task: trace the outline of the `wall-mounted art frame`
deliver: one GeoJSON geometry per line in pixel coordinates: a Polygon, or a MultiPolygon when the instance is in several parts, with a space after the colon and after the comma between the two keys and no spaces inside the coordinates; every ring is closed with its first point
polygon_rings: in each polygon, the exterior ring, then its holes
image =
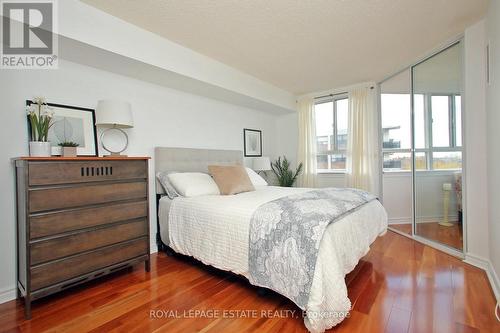
{"type": "MultiPolygon", "coordinates": [[[[97,133],[95,123],[95,110],[86,108],[51,103],[47,103],[54,115],[54,121],[52,127],[49,129],[48,140],[51,144],[52,155],[61,155],[62,148],[58,144],[65,141],[70,141],[78,143],[77,152],[77,156],[98,156],[98,152],[97,133]]],[[[26,105],[31,106],[34,102],[30,100],[26,100],[26,105]]],[[[28,129],[30,133],[30,123],[28,120],[28,129]]]]}
{"type": "Polygon", "coordinates": [[[245,128],[243,132],[244,138],[244,157],[262,157],[262,130],[248,129],[245,128]]]}

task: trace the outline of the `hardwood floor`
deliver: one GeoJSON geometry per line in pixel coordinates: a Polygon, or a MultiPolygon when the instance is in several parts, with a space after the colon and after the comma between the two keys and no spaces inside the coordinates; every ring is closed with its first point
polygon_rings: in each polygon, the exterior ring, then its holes
{"type": "MultiPolygon", "coordinates": [[[[270,292],[263,295],[241,278],[204,266],[186,258],[168,257],[162,253],[152,256],[151,273],[146,273],[141,265],[131,272],[122,272],[33,303],[32,321],[24,320],[22,302],[13,301],[0,305],[0,331],[40,332],[45,331],[97,332],[254,332],[305,332],[302,319],[295,317],[282,318],[242,317],[245,312],[240,312],[240,318],[223,318],[223,310],[255,310],[259,313],[269,310],[299,310],[296,306],[285,298],[270,292]],[[221,310],[219,316],[198,318],[185,318],[196,314],[195,310],[221,310]],[[168,318],[177,315],[184,318],[168,318]]],[[[340,332],[500,332],[500,324],[494,316],[495,301],[484,272],[457,259],[390,231],[386,235],[377,239],[369,252],[346,278],[349,296],[353,304],[352,315],[331,331],[340,332]]]]}
{"type": "Polygon", "coordinates": [[[407,234],[411,234],[412,230],[412,225],[409,223],[405,223],[403,224],[389,224],[389,227],[399,231],[407,234]]]}
{"type": "MultiPolygon", "coordinates": [[[[417,223],[417,234],[422,237],[450,246],[459,250],[462,250],[463,246],[463,242],[462,231],[460,226],[458,222],[454,222],[454,225],[449,227],[442,226],[435,222],[430,222],[428,223],[417,223]]],[[[411,224],[391,224],[390,227],[402,232],[409,234],[411,234],[411,224]]]]}

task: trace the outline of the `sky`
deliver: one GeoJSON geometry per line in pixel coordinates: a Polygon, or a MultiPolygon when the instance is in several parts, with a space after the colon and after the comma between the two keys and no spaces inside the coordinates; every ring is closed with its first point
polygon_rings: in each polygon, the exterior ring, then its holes
{"type": "MultiPolygon", "coordinates": [[[[410,94],[382,94],[381,98],[382,114],[382,127],[385,128],[389,127],[400,126],[400,129],[391,130],[390,137],[396,141],[401,141],[401,148],[411,149],[410,94]]],[[[449,129],[448,96],[433,96],[431,101],[433,122],[432,124],[433,144],[434,147],[444,147],[449,146],[449,129]]],[[[333,102],[318,104],[315,107],[317,136],[325,136],[333,134],[333,102]]],[[[425,148],[424,105],[423,95],[415,95],[415,125],[416,133],[415,137],[416,148],[425,148]]],[[[348,100],[337,100],[337,118],[339,130],[347,129],[348,117],[348,100]]],[[[461,145],[461,127],[460,96],[456,96],[457,118],[457,144],[461,145]]]]}
{"type": "MultiPolygon", "coordinates": [[[[316,136],[325,136],[333,134],[333,102],[329,102],[315,105],[316,119],[316,136]]],[[[338,129],[341,130],[342,129],[347,130],[348,118],[348,99],[336,100],[337,106],[337,115],[338,129]]]]}

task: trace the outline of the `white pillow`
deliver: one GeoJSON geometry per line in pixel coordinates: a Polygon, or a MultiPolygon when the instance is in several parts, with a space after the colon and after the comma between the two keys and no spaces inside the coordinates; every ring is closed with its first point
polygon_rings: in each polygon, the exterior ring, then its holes
{"type": "Polygon", "coordinates": [[[204,173],[192,172],[188,172],[184,173],[177,173],[169,174],[168,177],[169,180],[172,185],[179,194],[185,197],[191,197],[207,195],[220,195],[219,189],[217,185],[210,175],[204,173]]]}
{"type": "Polygon", "coordinates": [[[179,196],[179,195],[173,186],[170,182],[167,175],[172,174],[177,172],[158,172],[157,174],[157,178],[164,189],[164,190],[166,194],[170,199],[174,199],[174,198],[179,196]]]}
{"type": "Polygon", "coordinates": [[[249,177],[254,187],[259,186],[268,186],[268,184],[265,179],[264,179],[257,173],[253,170],[247,167],[246,170],[249,177]]]}

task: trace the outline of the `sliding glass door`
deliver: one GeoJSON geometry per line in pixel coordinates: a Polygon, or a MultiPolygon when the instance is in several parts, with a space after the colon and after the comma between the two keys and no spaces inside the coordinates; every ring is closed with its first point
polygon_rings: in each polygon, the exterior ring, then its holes
{"type": "Polygon", "coordinates": [[[462,136],[462,43],[458,42],[448,48],[380,83],[381,131],[382,138],[384,205],[388,211],[390,228],[398,232],[419,237],[461,251],[463,247],[462,176],[463,141],[462,136]]]}

